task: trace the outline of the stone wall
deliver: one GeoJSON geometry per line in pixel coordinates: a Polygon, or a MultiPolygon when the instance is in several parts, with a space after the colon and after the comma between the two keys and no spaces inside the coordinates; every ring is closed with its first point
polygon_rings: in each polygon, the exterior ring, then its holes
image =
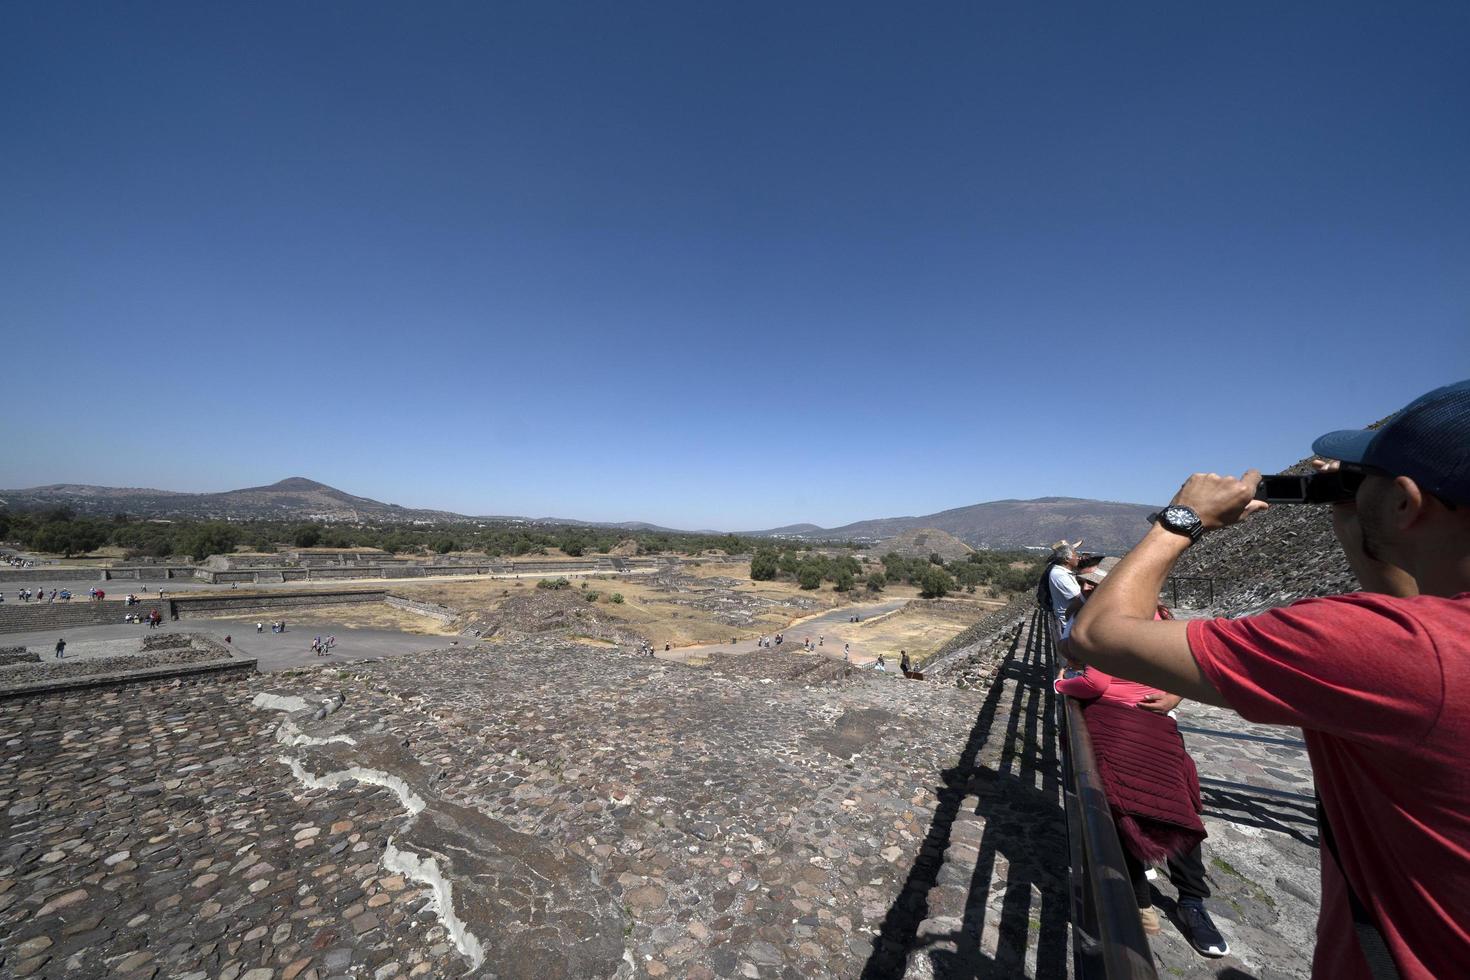
{"type": "Polygon", "coordinates": [[[48,660],[43,663],[23,664],[0,667],[0,686],[6,687],[43,681],[50,681],[102,674],[109,674],[160,666],[202,662],[221,659],[211,651],[181,648],[173,650],[122,656],[48,660]]]}
{"type": "Polygon", "coordinates": [[[175,689],[182,685],[191,685],[244,679],[257,673],[257,660],[251,659],[212,659],[200,661],[149,666],[139,669],[44,679],[36,682],[8,687],[0,686],[0,701],[14,701],[50,697],[61,693],[81,691],[99,691],[123,688],[133,689],[164,686],[175,689]]]}
{"type": "Polygon", "coordinates": [[[452,622],[458,617],[458,613],[449,607],[433,603],[418,601],[391,594],[385,594],[385,603],[392,607],[407,610],[432,619],[446,625],[452,622]]]}
{"type": "Polygon", "coordinates": [[[182,596],[169,600],[178,619],[203,618],[249,612],[270,612],[297,607],[352,603],[383,602],[387,593],[383,590],[365,590],[361,591],[290,593],[233,596],[226,594],[214,594],[182,596]]]}
{"type": "Polygon", "coordinates": [[[120,599],[108,599],[97,603],[83,597],[69,601],[16,603],[8,601],[0,606],[0,633],[13,632],[27,632],[57,628],[122,623],[129,613],[145,617],[156,608],[165,619],[169,616],[168,601],[146,598],[130,607],[120,599]]]}
{"type": "Polygon", "coordinates": [[[22,569],[7,566],[0,569],[0,590],[8,591],[12,588],[34,586],[41,582],[93,582],[102,580],[104,568],[81,568],[65,566],[38,565],[32,568],[22,569]]]}
{"type": "Polygon", "coordinates": [[[39,661],[39,654],[29,652],[25,646],[9,646],[0,648],[0,666],[25,663],[34,663],[39,661]]]}
{"type": "Polygon", "coordinates": [[[149,581],[185,579],[197,579],[201,570],[191,565],[171,565],[163,566],[153,565],[151,566],[119,566],[102,570],[102,578],[110,580],[126,580],[149,581]]]}

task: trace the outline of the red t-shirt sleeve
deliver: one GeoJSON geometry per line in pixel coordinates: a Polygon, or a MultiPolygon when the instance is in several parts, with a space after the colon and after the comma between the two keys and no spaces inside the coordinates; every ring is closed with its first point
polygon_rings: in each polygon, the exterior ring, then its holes
{"type": "Polygon", "coordinates": [[[1195,620],[1188,623],[1188,642],[1197,664],[1233,709],[1252,722],[1297,726],[1368,744],[1386,746],[1419,742],[1434,726],[1445,696],[1442,668],[1436,645],[1407,602],[1376,594],[1358,594],[1303,600],[1288,607],[1237,620],[1195,620]]]}

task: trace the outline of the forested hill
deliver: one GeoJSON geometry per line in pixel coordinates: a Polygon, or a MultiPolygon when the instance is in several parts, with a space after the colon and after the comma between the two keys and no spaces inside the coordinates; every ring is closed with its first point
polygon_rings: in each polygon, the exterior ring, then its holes
{"type": "Polygon", "coordinates": [[[312,480],[294,476],[270,485],[215,493],[187,493],[141,488],[122,488],[69,484],[57,484],[18,490],[0,490],[0,506],[17,511],[65,508],[82,516],[106,516],[121,512],[135,517],[252,520],[373,521],[395,522],[465,520],[462,516],[440,511],[411,509],[356,496],[312,480]]]}

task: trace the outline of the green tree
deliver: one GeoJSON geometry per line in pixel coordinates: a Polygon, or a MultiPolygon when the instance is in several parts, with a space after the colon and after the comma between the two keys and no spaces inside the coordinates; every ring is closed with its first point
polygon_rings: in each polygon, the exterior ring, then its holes
{"type": "Polygon", "coordinates": [[[317,547],[320,542],[322,536],[320,527],[313,525],[307,525],[298,529],[292,539],[296,547],[307,548],[317,547]]]}
{"type": "Polygon", "coordinates": [[[819,567],[813,564],[803,563],[798,572],[797,577],[801,590],[815,590],[819,588],[822,580],[822,575],[819,567]]]}
{"type": "Polygon", "coordinates": [[[752,557],[750,574],[753,581],[766,581],[775,579],[779,569],[779,560],[777,554],[770,550],[760,550],[752,557]]]}
{"type": "Polygon", "coordinates": [[[848,592],[854,587],[855,581],[853,574],[849,571],[844,569],[837,573],[834,585],[835,592],[848,592]]]}
{"type": "Polygon", "coordinates": [[[178,550],[191,556],[197,561],[202,561],[212,555],[232,553],[239,540],[240,534],[237,528],[221,522],[207,522],[196,525],[184,532],[178,543],[178,550]]]}
{"type": "Polygon", "coordinates": [[[867,590],[871,592],[879,592],[883,591],[887,584],[887,580],[885,574],[881,571],[876,570],[867,575],[866,586],[867,590]]]}
{"type": "Polygon", "coordinates": [[[921,589],[920,595],[924,598],[942,598],[955,588],[954,580],[944,569],[938,566],[932,566],[922,574],[919,582],[921,589]]]}
{"type": "Polygon", "coordinates": [[[31,538],[31,547],[38,551],[69,556],[75,553],[71,526],[69,522],[52,522],[43,525],[31,538]]]}
{"type": "Polygon", "coordinates": [[[457,543],[453,537],[444,536],[435,540],[432,545],[433,550],[440,555],[444,555],[456,550],[457,543]]]}

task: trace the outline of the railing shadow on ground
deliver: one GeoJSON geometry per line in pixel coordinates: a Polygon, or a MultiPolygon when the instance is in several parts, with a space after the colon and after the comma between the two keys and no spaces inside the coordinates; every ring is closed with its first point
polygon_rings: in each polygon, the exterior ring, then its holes
{"type": "Polygon", "coordinates": [[[941,978],[1013,977],[1028,973],[1028,951],[1034,950],[1034,977],[1043,980],[1068,976],[1070,900],[1066,878],[1069,851],[1061,799],[1061,776],[1052,688],[1044,648],[1045,636],[1034,615],[1029,629],[1020,630],[997,670],[957,765],[943,772],[935,812],[919,856],[882,924],[871,955],[861,975],[866,980],[903,977],[911,955],[928,956],[933,976],[941,978]],[[919,925],[931,916],[927,897],[938,882],[955,823],[968,796],[979,799],[972,812],[986,821],[959,929],[919,936],[919,925]],[[985,943],[993,880],[999,860],[1007,862],[992,943],[985,943]],[[1040,894],[1039,913],[1032,914],[1033,891],[1040,894]]]}
{"type": "Polygon", "coordinates": [[[1290,837],[1301,843],[1315,848],[1319,846],[1315,808],[1313,803],[1278,798],[1264,794],[1253,794],[1246,791],[1201,785],[1201,792],[1205,815],[1235,824],[1276,832],[1290,837]]]}

